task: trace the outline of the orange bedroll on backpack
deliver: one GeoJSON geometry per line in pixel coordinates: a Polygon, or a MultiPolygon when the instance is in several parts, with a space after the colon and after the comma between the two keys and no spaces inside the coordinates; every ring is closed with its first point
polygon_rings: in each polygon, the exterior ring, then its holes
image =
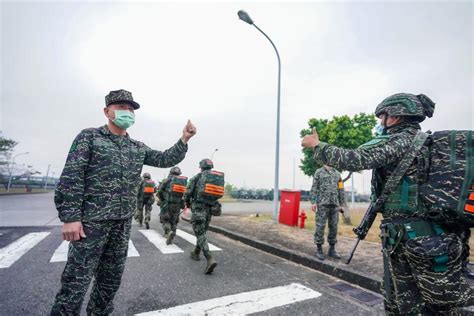
{"type": "Polygon", "coordinates": [[[154,187],[144,187],[144,193],[154,193],[154,187]]]}
{"type": "Polygon", "coordinates": [[[186,186],[175,184],[173,184],[171,190],[174,192],[181,193],[185,193],[186,191],[186,186]]]}
{"type": "Polygon", "coordinates": [[[213,185],[211,184],[206,184],[205,187],[204,192],[212,195],[219,196],[223,196],[224,194],[224,187],[220,186],[213,185]]]}

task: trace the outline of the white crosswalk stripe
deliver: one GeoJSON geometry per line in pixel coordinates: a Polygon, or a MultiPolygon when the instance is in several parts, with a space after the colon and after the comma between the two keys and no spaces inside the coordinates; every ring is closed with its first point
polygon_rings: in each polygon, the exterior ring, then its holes
{"type": "MultiPolygon", "coordinates": [[[[188,233],[179,229],[177,229],[176,235],[184,239],[190,243],[194,245],[196,245],[196,238],[195,236],[188,233]]],[[[223,250],[214,245],[209,243],[209,250],[212,251],[220,251],[223,250]]]]}
{"type": "MultiPolygon", "coordinates": [[[[67,257],[69,244],[69,241],[63,241],[60,245],[55,251],[53,255],[50,260],[50,262],[63,262],[67,261],[67,257]]],[[[137,257],[140,255],[139,254],[132,241],[130,240],[129,239],[128,248],[128,253],[127,257],[137,257]]]]}
{"type": "Polygon", "coordinates": [[[166,245],[166,239],[157,232],[153,230],[139,230],[140,234],[141,233],[154,245],[164,254],[168,254],[179,253],[185,252],[182,249],[177,246],[173,244],[169,245],[166,245]]]}
{"type": "MultiPolygon", "coordinates": [[[[23,236],[0,250],[0,268],[7,268],[9,267],[26,253],[34,247],[42,240],[50,234],[50,232],[32,232],[23,236]]],[[[146,238],[164,254],[168,254],[183,253],[184,251],[175,244],[170,245],[166,245],[166,239],[156,231],[152,230],[139,230],[146,238]]],[[[58,247],[55,250],[49,261],[53,263],[58,262],[63,262],[67,261],[67,258],[69,246],[69,241],[62,241],[58,247]]],[[[196,245],[196,237],[182,230],[177,229],[177,236],[178,236],[193,245],[196,245]]],[[[128,249],[128,257],[139,257],[140,255],[133,243],[132,240],[129,240],[128,249]]],[[[208,248],[212,251],[221,251],[222,249],[210,243],[208,248]]]]}
{"type": "Polygon", "coordinates": [[[142,316],[167,315],[243,315],[265,311],[274,308],[302,301],[319,297],[321,293],[315,291],[298,283],[293,283],[289,285],[241,293],[192,303],[155,311],[136,314],[142,316]]]}
{"type": "Polygon", "coordinates": [[[50,232],[36,232],[32,233],[28,233],[27,235],[23,236],[0,250],[0,268],[7,268],[9,267],[35,246],[42,240],[50,234],[50,232]]]}
{"type": "Polygon", "coordinates": [[[50,260],[50,262],[62,262],[67,260],[68,249],[69,245],[69,241],[63,241],[53,254],[53,255],[50,260]]]}

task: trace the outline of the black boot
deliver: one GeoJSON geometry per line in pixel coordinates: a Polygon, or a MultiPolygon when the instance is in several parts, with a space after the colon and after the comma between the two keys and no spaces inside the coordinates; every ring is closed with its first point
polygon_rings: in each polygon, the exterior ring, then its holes
{"type": "Polygon", "coordinates": [[[335,245],[333,244],[331,244],[328,251],[328,256],[333,258],[336,259],[341,259],[341,258],[338,253],[337,253],[335,249],[335,245]]]}
{"type": "Polygon", "coordinates": [[[146,225],[146,229],[149,229],[150,227],[148,222],[146,222],[145,225],[146,225]]]}
{"type": "Polygon", "coordinates": [[[166,244],[169,245],[171,244],[174,238],[175,234],[174,230],[173,232],[172,230],[168,235],[167,239],[166,240],[166,244]]]}
{"type": "Polygon", "coordinates": [[[317,244],[316,257],[321,260],[325,260],[325,257],[323,253],[322,246],[321,244],[317,244]]]}

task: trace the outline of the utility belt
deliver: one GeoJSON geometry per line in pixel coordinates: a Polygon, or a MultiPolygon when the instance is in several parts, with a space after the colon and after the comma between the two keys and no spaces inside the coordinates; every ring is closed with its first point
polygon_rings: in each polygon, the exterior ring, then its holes
{"type": "Polygon", "coordinates": [[[445,232],[439,225],[433,222],[429,221],[419,218],[406,218],[402,219],[392,219],[382,220],[381,228],[386,228],[388,235],[388,245],[395,245],[400,242],[405,242],[409,240],[417,237],[432,236],[438,236],[444,234],[445,232]]]}

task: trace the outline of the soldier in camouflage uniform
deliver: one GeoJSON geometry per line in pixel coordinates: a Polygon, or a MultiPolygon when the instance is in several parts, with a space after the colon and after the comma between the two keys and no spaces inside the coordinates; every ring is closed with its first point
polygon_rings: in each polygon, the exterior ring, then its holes
{"type": "Polygon", "coordinates": [[[157,192],[160,202],[160,217],[165,235],[167,245],[171,244],[176,234],[177,226],[179,220],[180,210],[184,208],[184,200],[182,200],[178,203],[174,203],[170,201],[169,193],[168,191],[169,187],[172,177],[177,175],[181,175],[181,169],[178,167],[173,167],[170,171],[169,176],[161,182],[157,192]]]}
{"type": "MultiPolygon", "coordinates": [[[[197,239],[197,243],[195,249],[191,253],[191,258],[196,261],[200,260],[200,252],[202,251],[207,261],[207,265],[205,270],[205,274],[211,274],[217,265],[217,263],[210,253],[206,235],[212,217],[211,210],[212,206],[204,203],[196,198],[197,192],[197,183],[202,173],[199,173],[189,180],[186,192],[184,196],[185,205],[189,208],[190,207],[192,212],[191,221],[194,232],[197,239]]],[[[200,161],[199,165],[201,172],[213,168],[213,162],[209,159],[204,159],[200,161]]]]}
{"type": "Polygon", "coordinates": [[[140,105],[134,101],[130,92],[123,90],[109,92],[105,99],[106,105],[104,113],[108,120],[108,124],[98,128],[89,128],[80,132],[72,143],[65,165],[55,192],[55,202],[60,219],[63,223],[63,238],[70,242],[67,262],[61,278],[61,288],[52,307],[51,315],[79,315],[83,299],[92,278],[95,278],[87,310],[88,315],[109,315],[113,309],[113,299],[120,285],[127,255],[132,218],[137,204],[137,191],[140,183],[140,176],[143,165],[147,165],[164,168],[173,166],[184,159],[187,149],[187,142],[197,131],[189,120],[185,127],[181,139],[171,148],[163,152],[151,149],[144,144],[129,137],[126,131],[134,122],[134,112],[140,105]]]}
{"type": "Polygon", "coordinates": [[[326,165],[316,170],[314,174],[313,183],[310,194],[310,198],[313,212],[317,208],[316,217],[316,227],[314,237],[314,241],[317,247],[316,253],[316,257],[321,260],[325,259],[322,247],[324,240],[324,233],[326,222],[328,222],[328,242],[330,246],[327,255],[336,259],[341,259],[335,249],[335,245],[337,242],[337,230],[339,218],[339,212],[344,204],[344,190],[339,187],[342,182],[341,175],[337,170],[326,165]]]}
{"type": "Polygon", "coordinates": [[[143,179],[141,182],[140,187],[138,191],[137,202],[137,209],[135,213],[135,219],[139,222],[139,226],[142,227],[143,219],[145,223],[146,229],[149,229],[149,224],[151,217],[152,206],[155,200],[154,195],[157,191],[153,182],[153,192],[145,193],[145,183],[151,181],[151,176],[148,172],[143,174],[143,179]],[[144,219],[143,212],[145,207],[145,217],[144,219]]]}
{"type": "MultiPolygon", "coordinates": [[[[392,315],[425,313],[430,315],[439,314],[454,315],[458,313],[457,306],[461,306],[471,298],[472,292],[466,282],[461,276],[460,252],[462,247],[460,239],[454,234],[443,234],[447,232],[423,217],[423,207],[415,194],[406,195],[407,201],[400,198],[402,190],[398,190],[389,197],[381,210],[384,225],[390,225],[389,235],[393,249],[390,254],[388,263],[390,280],[390,294],[383,288],[386,313],[392,315]],[[417,242],[417,250],[429,249],[438,246],[426,243],[434,234],[441,236],[447,244],[454,245],[450,248],[456,256],[446,256],[436,264],[445,268],[444,272],[438,272],[431,267],[423,266],[416,262],[421,256],[413,254],[407,246],[417,242]],[[411,233],[415,226],[416,239],[411,233]]],[[[381,194],[384,184],[394,171],[420,129],[420,122],[433,115],[435,104],[425,95],[415,95],[403,93],[388,97],[377,106],[375,113],[381,120],[383,131],[382,135],[355,150],[343,149],[320,141],[316,131],[311,135],[305,136],[302,141],[302,146],[314,149],[314,156],[316,160],[342,170],[355,171],[373,169],[372,187],[373,201],[381,194]]],[[[423,151],[427,148],[423,146],[418,158],[410,166],[404,177],[407,192],[414,192],[420,173],[418,163],[425,157],[423,151]]]]}

